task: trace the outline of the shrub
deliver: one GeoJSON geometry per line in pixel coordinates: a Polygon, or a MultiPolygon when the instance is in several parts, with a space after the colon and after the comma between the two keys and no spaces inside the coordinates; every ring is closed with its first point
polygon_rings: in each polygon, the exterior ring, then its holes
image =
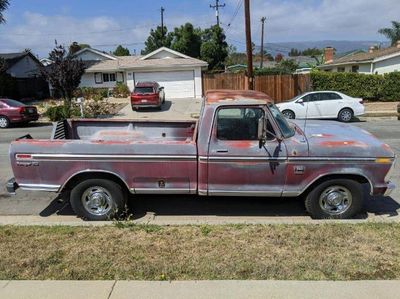
{"type": "Polygon", "coordinates": [[[373,99],[378,100],[382,98],[382,93],[385,80],[384,76],[378,75],[371,75],[355,73],[324,72],[320,71],[315,71],[311,73],[311,77],[314,90],[333,90],[341,92],[354,97],[360,97],[366,99],[373,99]]]}
{"type": "Polygon", "coordinates": [[[382,95],[383,99],[393,101],[400,101],[400,72],[396,72],[392,73],[389,73],[384,75],[384,82],[382,88],[382,95]]]}
{"type": "Polygon", "coordinates": [[[48,117],[51,121],[58,121],[69,118],[72,116],[80,116],[80,111],[78,107],[74,106],[72,106],[69,112],[67,108],[64,104],[59,106],[53,106],[48,108],[44,114],[44,116],[48,117]]]}
{"type": "Polygon", "coordinates": [[[100,116],[108,115],[112,114],[115,109],[116,105],[111,103],[109,103],[102,101],[85,101],[84,106],[84,117],[87,118],[96,118],[100,116]]]}
{"type": "Polygon", "coordinates": [[[115,87],[113,92],[114,96],[114,97],[118,97],[123,98],[128,97],[130,95],[130,91],[127,85],[123,83],[119,82],[118,82],[115,87]]]}

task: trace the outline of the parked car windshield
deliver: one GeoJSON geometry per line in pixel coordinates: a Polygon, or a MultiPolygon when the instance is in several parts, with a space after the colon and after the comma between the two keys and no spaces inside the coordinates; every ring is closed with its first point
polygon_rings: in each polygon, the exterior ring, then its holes
{"type": "Polygon", "coordinates": [[[5,99],[1,100],[1,101],[11,107],[21,107],[26,106],[22,103],[11,99],[5,99]]]}
{"type": "Polygon", "coordinates": [[[153,93],[154,93],[154,91],[153,87],[136,87],[134,91],[134,93],[142,94],[153,93]]]}
{"type": "Polygon", "coordinates": [[[280,129],[284,137],[287,138],[291,137],[295,134],[294,130],[289,124],[286,119],[282,114],[278,108],[273,104],[269,104],[268,106],[280,129]]]}

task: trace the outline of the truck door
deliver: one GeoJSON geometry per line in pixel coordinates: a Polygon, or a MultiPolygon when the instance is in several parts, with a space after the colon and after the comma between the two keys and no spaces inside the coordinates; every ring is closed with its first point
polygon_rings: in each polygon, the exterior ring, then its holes
{"type": "MultiPolygon", "coordinates": [[[[286,164],[286,160],[287,154],[285,145],[273,136],[268,133],[268,139],[264,147],[260,148],[257,131],[259,119],[267,114],[263,107],[223,107],[217,110],[209,145],[208,158],[208,195],[259,196],[281,196],[285,182],[286,164]]],[[[268,121],[268,131],[275,131],[272,122],[268,121]]]]}

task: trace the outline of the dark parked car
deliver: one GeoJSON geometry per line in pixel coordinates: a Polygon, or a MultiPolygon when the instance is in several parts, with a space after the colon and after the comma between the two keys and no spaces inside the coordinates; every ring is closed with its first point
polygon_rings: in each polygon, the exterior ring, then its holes
{"type": "Polygon", "coordinates": [[[12,123],[27,123],[31,121],[36,121],[39,117],[36,106],[29,106],[15,100],[9,99],[0,99],[0,128],[7,128],[12,123]]]}
{"type": "Polygon", "coordinates": [[[162,87],[156,82],[140,82],[136,84],[136,85],[134,90],[131,95],[131,104],[133,110],[144,107],[152,107],[156,108],[161,109],[162,105],[165,101],[165,96],[164,87],[162,87]]]}

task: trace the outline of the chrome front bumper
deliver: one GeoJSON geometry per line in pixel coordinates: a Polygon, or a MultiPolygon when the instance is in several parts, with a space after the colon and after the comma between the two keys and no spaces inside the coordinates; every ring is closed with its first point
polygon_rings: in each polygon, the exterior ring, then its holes
{"type": "Polygon", "coordinates": [[[384,194],[384,196],[390,196],[392,192],[393,192],[396,187],[395,184],[389,181],[387,184],[387,188],[384,194]]]}

